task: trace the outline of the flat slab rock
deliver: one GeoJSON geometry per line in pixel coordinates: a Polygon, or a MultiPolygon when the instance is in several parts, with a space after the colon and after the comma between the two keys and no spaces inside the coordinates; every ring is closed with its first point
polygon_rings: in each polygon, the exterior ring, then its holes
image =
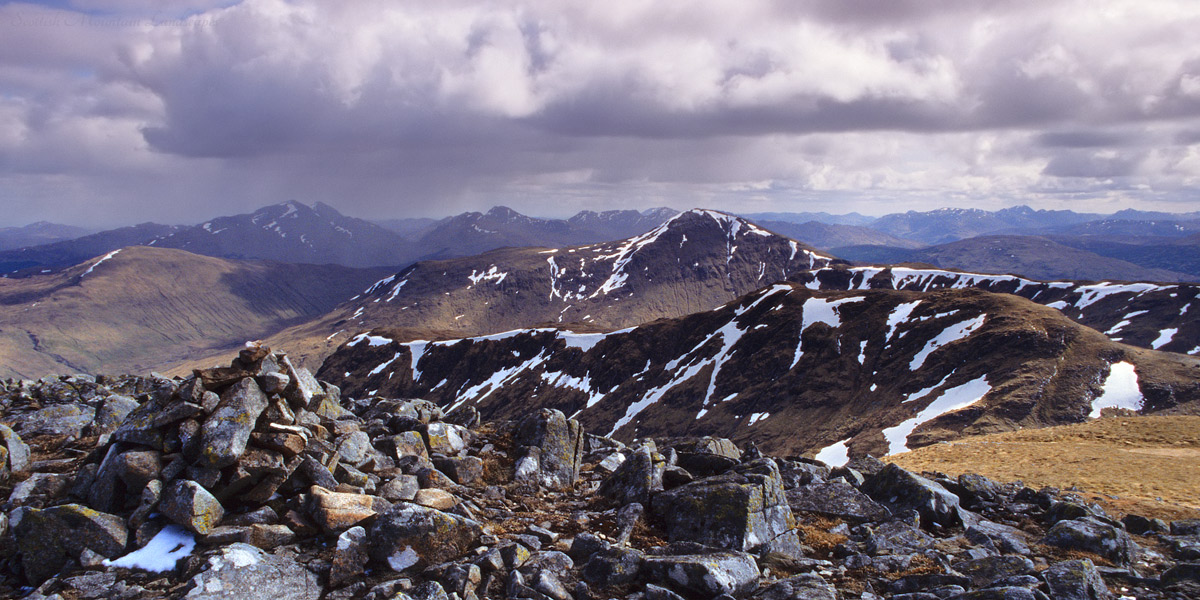
{"type": "Polygon", "coordinates": [[[184,597],[193,600],[215,600],[235,597],[244,600],[319,600],[322,588],[316,575],[300,564],[288,558],[269,554],[253,546],[242,543],[235,543],[221,549],[208,558],[208,568],[194,577],[191,582],[192,587],[184,597]]]}

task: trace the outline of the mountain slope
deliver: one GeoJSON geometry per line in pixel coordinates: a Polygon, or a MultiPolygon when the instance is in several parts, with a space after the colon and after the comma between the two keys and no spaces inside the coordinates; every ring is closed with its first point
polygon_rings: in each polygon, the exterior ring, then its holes
{"type": "Polygon", "coordinates": [[[452,336],[487,334],[550,323],[578,323],[591,329],[628,327],[656,319],[713,309],[747,292],[801,271],[829,264],[833,260],[804,245],[762,229],[745,220],[715,211],[694,210],[679,214],[647,233],[624,240],[563,249],[533,248],[505,248],[476,256],[418,263],[382,281],[321,319],[289,329],[268,340],[273,346],[284,348],[307,364],[318,361],[351,336],[363,330],[384,327],[439,331],[452,336]]]}
{"type": "Polygon", "coordinates": [[[602,212],[584,211],[566,220],[529,217],[502,206],[497,206],[485,213],[469,212],[446,219],[427,229],[417,240],[427,257],[440,259],[474,255],[504,247],[562,247],[624,239],[655,228],[676,213],[670,209],[653,209],[641,212],[631,210],[602,212]]]}
{"type": "Polygon", "coordinates": [[[238,261],[205,257],[177,250],[133,246],[51,274],[19,279],[0,279],[0,377],[41,377],[50,373],[101,372],[145,372],[191,357],[237,346],[248,340],[267,336],[284,327],[322,314],[379,276],[380,271],[341,267],[238,261]]]}
{"type": "Polygon", "coordinates": [[[1008,275],[994,275],[927,268],[893,267],[848,267],[844,265],[833,265],[797,275],[794,279],[813,289],[833,290],[864,289],[895,289],[917,291],[970,288],[1016,295],[1059,310],[1066,316],[1081,324],[1091,327],[1127,344],[1187,354],[1200,354],[1200,322],[1191,311],[1200,310],[1200,285],[1110,282],[1039,281],[1008,275]]]}
{"type": "Polygon", "coordinates": [[[151,244],[160,247],[182,249],[193,253],[226,258],[271,260],[290,263],[333,264],[356,267],[387,266],[403,266],[417,259],[422,252],[398,234],[368,221],[345,216],[329,206],[319,202],[311,207],[299,202],[289,202],[268,206],[249,214],[217,218],[197,226],[183,229],[151,244]]]}
{"type": "Polygon", "coordinates": [[[867,227],[837,224],[830,224],[813,221],[798,224],[781,221],[764,220],[755,222],[772,231],[806,243],[823,250],[829,250],[836,247],[864,245],[873,246],[884,246],[909,249],[922,247],[926,244],[896,237],[867,227]]]}
{"type": "Polygon", "coordinates": [[[965,435],[1080,421],[1109,405],[1138,405],[1146,412],[1200,409],[1200,359],[1121,346],[1047,308],[1014,296],[970,290],[946,290],[922,294],[892,291],[821,292],[795,284],[777,284],[752,293],[717,310],[659,321],[612,333],[579,334],[557,329],[526,330],[462,340],[398,343],[386,329],[356,336],[325,362],[318,376],[339,385],[351,397],[425,397],[450,410],[471,405],[488,418],[514,417],[547,406],[575,415],[586,427],[627,440],[639,436],[716,435],[757,443],[766,451],[782,453],[812,452],[839,444],[853,455],[891,453],[965,435]],[[1133,386],[1131,398],[1117,398],[1116,385],[1133,386]]]}
{"type": "Polygon", "coordinates": [[[1030,236],[981,236],[917,250],[908,255],[911,261],[927,263],[943,268],[998,274],[1017,274],[1031,279],[1046,280],[1058,279],[1099,281],[1106,279],[1128,281],[1151,281],[1174,282],[1196,280],[1191,276],[1181,272],[1146,267],[1115,258],[1109,258],[1084,250],[1061,244],[1045,238],[1030,236]]]}
{"type": "Polygon", "coordinates": [[[25,275],[54,270],[72,266],[123,247],[147,244],[178,231],[181,227],[152,223],[143,224],[104,231],[70,240],[0,252],[0,273],[25,275]]]}
{"type": "Polygon", "coordinates": [[[1041,228],[1051,226],[1076,224],[1099,219],[1101,215],[1075,213],[1071,211],[1034,210],[1026,206],[1019,206],[992,212],[976,209],[945,208],[926,212],[911,211],[886,215],[869,224],[871,228],[899,237],[931,244],[939,244],[1006,230],[1041,228]]]}
{"type": "Polygon", "coordinates": [[[40,221],[21,227],[10,227],[0,228],[0,250],[8,250],[30,246],[41,245],[62,241],[72,240],[94,232],[80,227],[40,221]]]}

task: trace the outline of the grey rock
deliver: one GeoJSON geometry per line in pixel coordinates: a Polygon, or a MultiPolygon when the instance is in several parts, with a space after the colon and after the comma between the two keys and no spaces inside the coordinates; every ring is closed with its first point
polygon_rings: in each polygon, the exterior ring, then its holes
{"type": "Polygon", "coordinates": [[[362,431],[356,431],[341,437],[337,443],[337,451],[342,460],[353,465],[359,465],[366,459],[367,454],[371,447],[370,439],[367,433],[362,431]]]}
{"type": "Polygon", "coordinates": [[[246,600],[319,600],[322,590],[316,575],[302,565],[287,557],[269,554],[258,548],[244,543],[235,543],[218,550],[208,558],[206,568],[190,580],[191,588],[184,597],[193,600],[216,600],[234,597],[246,600]]]}
{"type": "Polygon", "coordinates": [[[442,422],[434,422],[428,424],[422,432],[426,446],[431,454],[436,453],[448,456],[457,456],[464,452],[471,439],[470,431],[459,425],[442,422]]]}
{"type": "Polygon", "coordinates": [[[437,564],[460,556],[474,548],[482,532],[481,526],[475,521],[433,509],[410,504],[401,504],[378,516],[367,532],[371,557],[378,562],[391,566],[393,570],[400,571],[396,566],[417,558],[406,566],[412,566],[421,560],[426,564],[437,564]]]}
{"type": "Polygon", "coordinates": [[[637,523],[641,518],[644,512],[644,507],[639,503],[631,503],[624,506],[617,512],[616,519],[618,530],[616,537],[617,543],[627,543],[637,523]]]}
{"type": "Polygon", "coordinates": [[[219,501],[203,487],[191,480],[176,480],[164,490],[162,499],[159,503],[159,510],[170,520],[190,530],[203,535],[207,534],[219,524],[224,515],[224,509],[219,501]]]}
{"type": "Polygon", "coordinates": [[[1035,567],[1032,561],[1027,558],[1019,556],[995,556],[954,563],[953,568],[970,579],[973,587],[980,588],[989,587],[998,580],[1017,575],[1028,575],[1035,572],[1035,567]]]}
{"type": "Polygon", "coordinates": [[[259,416],[268,405],[268,401],[252,378],[247,377],[232,386],[222,394],[222,399],[216,410],[203,422],[201,429],[199,465],[211,468],[222,468],[233,464],[245,451],[251,433],[259,416]]]}
{"type": "Polygon", "coordinates": [[[574,600],[570,591],[553,573],[547,570],[541,570],[533,580],[533,589],[541,593],[554,600],[574,600]]]}
{"type": "Polygon", "coordinates": [[[1021,587],[999,587],[973,591],[952,597],[952,600],[1049,600],[1046,596],[1039,591],[1021,587]]]}
{"type": "Polygon", "coordinates": [[[753,557],[744,552],[726,551],[717,553],[690,555],[648,556],[644,559],[644,568],[649,578],[656,581],[665,582],[672,588],[682,592],[712,597],[722,594],[729,594],[736,597],[745,595],[757,587],[760,571],[753,557]]]}
{"type": "Polygon", "coordinates": [[[80,438],[83,434],[83,430],[91,425],[96,415],[96,410],[86,405],[74,404],[60,404],[41,409],[25,417],[21,425],[21,433],[26,436],[43,435],[53,435],[80,438]]]}
{"type": "Polygon", "coordinates": [[[65,494],[71,485],[72,480],[70,474],[50,473],[33,473],[25,480],[15,486],[8,499],[8,506],[19,506],[46,505],[65,494]]]}
{"type": "Polygon", "coordinates": [[[378,491],[380,496],[390,501],[405,501],[412,500],[420,489],[420,487],[417,476],[413,475],[402,474],[397,476],[380,487],[378,491]]]}
{"type": "Polygon", "coordinates": [[[1187,519],[1185,520],[1175,520],[1170,523],[1170,531],[1171,535],[1179,536],[1192,535],[1200,535],[1200,519],[1187,519]]]}
{"type": "Polygon", "coordinates": [[[1164,532],[1168,531],[1169,527],[1163,520],[1155,518],[1148,518],[1143,516],[1132,514],[1128,514],[1120,520],[1129,533],[1135,535],[1143,535],[1153,532],[1164,532]]]}
{"type": "Polygon", "coordinates": [[[954,526],[962,524],[958,497],[937,483],[909,472],[894,464],[889,464],[867,479],[862,486],[862,491],[875,500],[894,509],[912,509],[920,514],[922,525],[933,523],[944,526],[954,526]]]}
{"type": "Polygon", "coordinates": [[[639,580],[643,574],[645,558],[641,552],[632,549],[616,547],[608,547],[592,554],[582,568],[582,577],[590,584],[597,587],[608,587],[628,585],[639,580]]]}
{"type": "Polygon", "coordinates": [[[1109,600],[1112,596],[1100,574],[1093,563],[1087,559],[1066,561],[1053,564],[1042,573],[1044,579],[1054,600],[1109,600]]]}
{"type": "Polygon", "coordinates": [[[781,461],[780,470],[784,485],[788,489],[825,481],[830,478],[830,467],[799,461],[781,461]]]}
{"type": "Polygon", "coordinates": [[[647,584],[643,590],[645,600],[684,600],[683,597],[668,589],[654,584],[647,584]]]}
{"type": "Polygon", "coordinates": [[[369,559],[368,549],[366,545],[367,537],[367,530],[361,526],[355,526],[342,533],[338,538],[330,568],[329,583],[330,587],[339,587],[348,580],[362,573],[369,559]]]}
{"type": "Polygon", "coordinates": [[[96,412],[95,425],[98,433],[110,433],[116,430],[120,425],[139,405],[137,401],[129,397],[120,395],[110,395],[96,412]]]}
{"type": "Polygon", "coordinates": [[[1135,559],[1138,553],[1138,547],[1124,530],[1093,518],[1059,521],[1050,529],[1041,543],[1071,550],[1080,550],[1100,555],[1118,564],[1127,565],[1135,559]]]}
{"type": "Polygon", "coordinates": [[[1163,572],[1160,576],[1161,582],[1168,585],[1173,585],[1181,583],[1191,583],[1196,584],[1200,583],[1200,562],[1190,562],[1186,563],[1179,563],[1163,572]]]}
{"type": "Polygon", "coordinates": [[[0,443],[7,451],[7,461],[8,467],[12,473],[23,472],[29,468],[30,452],[28,445],[24,443],[19,435],[12,429],[6,425],[0,423],[0,443]]]}
{"type": "Polygon", "coordinates": [[[818,575],[809,573],[798,575],[781,580],[758,592],[750,597],[754,600],[838,600],[838,595],[835,588],[818,575]]]}
{"type": "Polygon", "coordinates": [[[801,556],[799,540],[794,530],[796,524],[783,489],[776,464],[771,459],[759,459],[740,466],[732,472],[696,481],[684,486],[657,494],[651,504],[652,511],[663,525],[671,541],[694,542],[721,549],[758,552],[765,550],[793,557],[801,556]]]}
{"type": "Polygon", "coordinates": [[[852,522],[864,522],[885,520],[891,516],[891,512],[868,496],[844,481],[813,483],[787,490],[787,500],[793,512],[804,512],[842,519],[852,522]]]}
{"type": "Polygon", "coordinates": [[[107,558],[112,558],[123,552],[128,541],[128,532],[123,519],[76,504],[68,504],[45,509],[18,509],[13,528],[26,577],[31,581],[39,584],[54,574],[70,560],[77,560],[85,549],[107,558]]]}
{"type": "Polygon", "coordinates": [[[637,503],[648,504],[652,495],[656,492],[663,490],[662,478],[665,465],[663,457],[655,451],[652,445],[642,445],[636,449],[612,474],[603,481],[597,493],[619,504],[637,503]]]}
{"type": "Polygon", "coordinates": [[[432,461],[436,468],[456,483],[460,485],[470,485],[481,480],[483,475],[483,460],[472,455],[465,457],[435,457],[432,461]]]}
{"type": "Polygon", "coordinates": [[[542,409],[521,421],[514,434],[514,441],[517,457],[516,480],[535,484],[548,489],[564,489],[573,485],[579,476],[584,451],[583,429],[577,420],[567,418],[561,411],[553,409],[542,409]]]}
{"type": "Polygon", "coordinates": [[[1031,552],[1027,544],[1027,534],[1017,528],[993,522],[983,519],[976,519],[966,530],[967,539],[978,545],[985,545],[985,540],[992,543],[1000,552],[1012,554],[1029,555],[1031,552]]]}

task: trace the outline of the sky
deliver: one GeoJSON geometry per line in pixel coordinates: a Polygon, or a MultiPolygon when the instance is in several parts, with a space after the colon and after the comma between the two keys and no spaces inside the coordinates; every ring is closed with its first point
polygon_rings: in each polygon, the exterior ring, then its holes
{"type": "Polygon", "coordinates": [[[581,210],[701,206],[740,212],[793,211],[878,214],[952,206],[995,209],[1016,205],[1104,213],[1130,208],[1179,212],[1200,210],[1200,1],[1180,0],[609,0],[603,2],[412,0],[58,0],[42,2],[0,2],[0,226],[42,220],[103,227],[139,222],[192,223],[284,201],[323,202],[358,217],[441,216],[503,204],[537,216],[565,216],[581,210]]]}

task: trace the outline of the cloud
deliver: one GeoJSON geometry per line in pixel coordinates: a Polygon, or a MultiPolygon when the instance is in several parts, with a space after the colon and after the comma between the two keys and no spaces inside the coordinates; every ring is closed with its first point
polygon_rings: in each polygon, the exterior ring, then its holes
{"type": "Polygon", "coordinates": [[[160,220],[192,220],[287,198],[325,201],[356,214],[443,214],[449,209],[484,207],[500,197],[526,212],[544,213],[645,202],[683,207],[704,202],[786,209],[817,204],[840,211],[907,203],[906,208],[933,208],[943,204],[1068,206],[1081,187],[1119,202],[1161,207],[1195,198],[1195,132],[1200,130],[1200,48],[1191,41],[1200,22],[1200,6],[1190,0],[866,1],[615,0],[601,4],[550,2],[260,0],[226,1],[65,0],[0,8],[0,193],[24,208],[11,218],[53,218],[56,212],[111,220],[135,207],[160,220]]]}

